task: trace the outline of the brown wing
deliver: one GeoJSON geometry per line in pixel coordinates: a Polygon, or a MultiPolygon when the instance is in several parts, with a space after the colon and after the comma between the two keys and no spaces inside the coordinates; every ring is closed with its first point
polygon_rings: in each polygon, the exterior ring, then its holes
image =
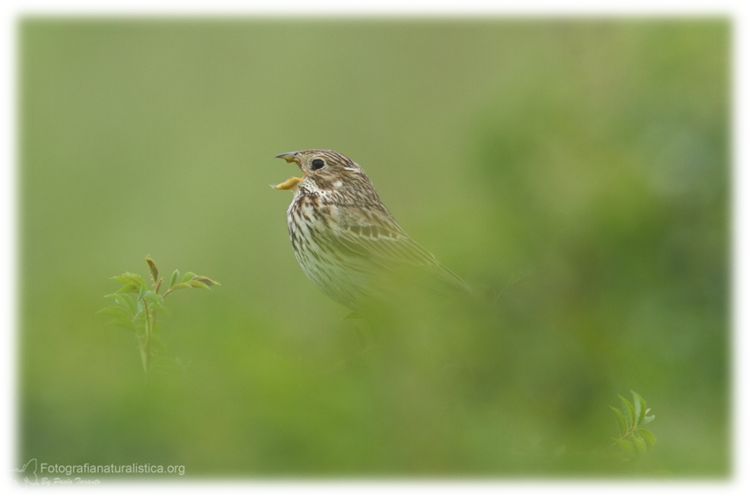
{"type": "Polygon", "coordinates": [[[435,256],[411,239],[394,219],[384,208],[379,210],[368,209],[367,211],[354,207],[339,208],[339,221],[330,233],[331,241],[341,252],[344,260],[342,263],[354,270],[363,272],[396,271],[400,268],[421,267],[467,290],[468,286],[462,279],[439,263],[435,256]]]}

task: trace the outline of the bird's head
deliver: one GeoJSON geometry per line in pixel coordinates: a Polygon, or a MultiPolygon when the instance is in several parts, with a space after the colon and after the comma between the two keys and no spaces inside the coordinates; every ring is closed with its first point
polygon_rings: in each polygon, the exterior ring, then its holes
{"type": "Polygon", "coordinates": [[[359,166],[349,158],[333,150],[317,149],[310,149],[280,154],[276,157],[297,165],[302,173],[302,177],[293,177],[273,187],[278,190],[294,190],[301,186],[309,185],[315,189],[325,191],[346,190],[360,186],[364,183],[369,184],[369,180],[359,166]]]}

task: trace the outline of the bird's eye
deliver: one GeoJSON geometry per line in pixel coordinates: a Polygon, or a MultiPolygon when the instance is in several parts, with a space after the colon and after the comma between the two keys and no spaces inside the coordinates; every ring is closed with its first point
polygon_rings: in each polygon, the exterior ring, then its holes
{"type": "Polygon", "coordinates": [[[317,158],[319,159],[314,159],[311,164],[312,170],[316,170],[320,169],[325,166],[325,164],[324,160],[317,158]]]}

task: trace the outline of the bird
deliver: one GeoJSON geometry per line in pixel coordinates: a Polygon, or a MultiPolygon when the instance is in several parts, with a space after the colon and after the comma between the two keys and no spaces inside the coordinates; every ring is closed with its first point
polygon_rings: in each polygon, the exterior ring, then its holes
{"type": "Polygon", "coordinates": [[[293,177],[271,187],[277,190],[295,192],[286,214],[288,231],[295,258],[307,277],[333,300],[356,312],[367,301],[387,299],[389,285],[403,286],[405,280],[398,277],[416,274],[447,285],[439,286],[470,292],[470,288],[463,279],[440,263],[436,257],[411,238],[396,220],[384,203],[371,181],[361,166],[345,155],[330,149],[307,149],[279,154],[275,157],[296,165],[302,177],[293,177]]]}

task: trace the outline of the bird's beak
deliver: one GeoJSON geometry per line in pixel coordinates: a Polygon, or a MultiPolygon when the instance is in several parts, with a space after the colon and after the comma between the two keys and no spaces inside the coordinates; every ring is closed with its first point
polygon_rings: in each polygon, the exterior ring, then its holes
{"type": "Polygon", "coordinates": [[[285,160],[288,163],[297,163],[297,153],[295,152],[288,152],[277,155],[276,158],[285,160]]]}
{"type": "MultiPolygon", "coordinates": [[[[280,190],[294,190],[300,183],[304,181],[304,178],[292,177],[277,185],[271,186],[275,189],[280,190]]],[[[299,165],[296,152],[288,152],[277,155],[276,158],[282,159],[289,163],[293,163],[299,165]]]]}

